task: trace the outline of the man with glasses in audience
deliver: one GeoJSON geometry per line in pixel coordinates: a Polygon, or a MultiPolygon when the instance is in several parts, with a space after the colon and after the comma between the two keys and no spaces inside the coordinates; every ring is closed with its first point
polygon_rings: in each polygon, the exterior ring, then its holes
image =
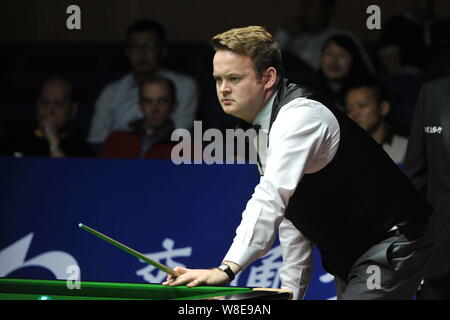
{"type": "Polygon", "coordinates": [[[177,94],[176,99],[179,103],[177,109],[172,115],[172,119],[176,128],[183,128],[190,129],[193,125],[198,102],[198,86],[192,78],[182,74],[162,68],[162,61],[166,54],[166,34],[163,26],[154,21],[143,19],[132,24],[126,32],[127,46],[125,53],[133,70],[120,79],[107,85],[97,100],[93,119],[88,139],[89,142],[98,148],[112,131],[128,129],[130,124],[142,116],[138,101],[138,89],[140,81],[148,76],[159,75],[169,79],[174,83],[177,94]]]}

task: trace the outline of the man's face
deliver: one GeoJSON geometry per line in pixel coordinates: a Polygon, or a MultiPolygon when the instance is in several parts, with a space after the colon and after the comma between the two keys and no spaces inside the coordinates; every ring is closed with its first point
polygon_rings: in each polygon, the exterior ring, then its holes
{"type": "Polygon", "coordinates": [[[213,61],[213,74],[216,84],[217,95],[224,112],[244,120],[251,123],[264,105],[265,96],[264,79],[258,76],[255,69],[254,63],[250,57],[232,52],[228,50],[218,50],[215,55],[213,61]]]}
{"type": "Polygon", "coordinates": [[[346,107],[347,115],[365,130],[370,133],[376,129],[387,114],[387,109],[377,102],[371,89],[369,88],[357,88],[349,91],[346,98],[346,107]]]}
{"type": "Polygon", "coordinates": [[[326,78],[330,80],[341,80],[349,74],[352,61],[352,59],[348,51],[338,45],[334,42],[330,42],[324,49],[322,60],[322,70],[326,78]]]}
{"type": "Polygon", "coordinates": [[[142,94],[140,104],[140,108],[143,114],[146,125],[153,129],[157,129],[164,125],[169,119],[174,109],[175,103],[170,93],[170,90],[168,86],[165,82],[146,83],[142,89],[142,94]]]}
{"type": "Polygon", "coordinates": [[[45,120],[51,119],[57,129],[63,128],[69,121],[73,115],[75,106],[69,99],[68,88],[63,83],[55,82],[50,82],[43,87],[37,103],[37,112],[38,120],[41,124],[45,120]]]}
{"type": "Polygon", "coordinates": [[[161,40],[156,32],[136,32],[131,34],[128,39],[128,45],[126,53],[134,72],[138,74],[149,73],[155,72],[159,68],[163,50],[161,40]]]}

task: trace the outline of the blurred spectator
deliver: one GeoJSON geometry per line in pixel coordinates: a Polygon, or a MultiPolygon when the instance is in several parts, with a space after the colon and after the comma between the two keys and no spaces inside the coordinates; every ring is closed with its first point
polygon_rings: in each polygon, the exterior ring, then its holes
{"type": "Polygon", "coordinates": [[[174,128],[173,122],[170,118],[176,107],[176,91],[173,82],[158,75],[144,79],[139,86],[139,105],[141,113],[144,117],[135,121],[130,124],[130,129],[126,131],[114,131],[106,139],[101,148],[100,157],[125,158],[159,158],[170,159],[171,155],[171,150],[174,144],[171,141],[171,135],[174,128]]]}
{"type": "Polygon", "coordinates": [[[326,98],[335,103],[337,107],[343,111],[345,108],[345,96],[349,85],[357,80],[367,78],[371,73],[362,56],[358,47],[355,43],[352,38],[343,34],[335,35],[329,38],[324,45],[321,57],[321,66],[313,78],[308,85],[314,90],[317,95],[326,98]]]}
{"type": "Polygon", "coordinates": [[[349,31],[337,28],[331,25],[336,6],[336,0],[298,0],[299,9],[297,23],[294,27],[287,27],[276,32],[274,37],[283,52],[283,59],[289,58],[285,65],[287,72],[292,66],[290,62],[289,54],[292,54],[305,64],[304,69],[299,71],[305,71],[306,69],[317,70],[320,68],[321,62],[320,58],[323,46],[329,37],[338,34],[345,34],[353,39],[361,52],[362,56],[373,72],[373,67],[366,51],[358,38],[349,31]]]}
{"type": "Polygon", "coordinates": [[[405,12],[391,18],[383,25],[380,42],[380,50],[379,54],[386,73],[420,73],[427,69],[428,65],[432,62],[434,51],[448,39],[448,34],[442,31],[443,25],[435,20],[434,8],[435,0],[409,0],[402,2],[405,8],[405,12]]]}
{"type": "Polygon", "coordinates": [[[37,101],[37,124],[23,128],[12,134],[12,149],[15,156],[48,156],[58,158],[69,156],[72,157],[88,157],[93,155],[91,148],[79,135],[72,121],[77,112],[77,105],[74,100],[73,96],[74,92],[72,84],[68,80],[61,78],[52,78],[44,82],[41,91],[40,96],[37,101]]]}
{"type": "Polygon", "coordinates": [[[450,77],[445,77],[426,83],[420,90],[410,134],[408,147],[405,162],[405,172],[419,191],[424,194],[434,208],[430,223],[434,238],[434,246],[428,269],[422,286],[417,295],[417,299],[434,300],[450,300],[450,294],[450,77]]]}
{"type": "Polygon", "coordinates": [[[347,115],[371,135],[383,148],[395,163],[402,165],[405,157],[408,140],[404,137],[398,135],[394,133],[391,125],[387,122],[386,118],[390,112],[391,104],[389,96],[383,85],[375,79],[368,79],[368,80],[353,84],[350,88],[346,96],[346,109],[347,115]]]}
{"type": "Polygon", "coordinates": [[[141,117],[141,113],[138,104],[138,86],[140,81],[147,76],[158,74],[172,80],[176,88],[178,105],[177,110],[172,114],[172,119],[176,128],[184,128],[188,129],[192,127],[196,112],[198,101],[198,90],[197,85],[191,77],[162,68],[162,61],[167,51],[165,30],[159,23],[145,19],[133,23],[126,32],[127,47],[125,52],[133,70],[122,78],[106,86],[97,101],[93,120],[88,139],[90,143],[99,145],[105,140],[109,133],[116,130],[127,130],[130,123],[141,117]]]}

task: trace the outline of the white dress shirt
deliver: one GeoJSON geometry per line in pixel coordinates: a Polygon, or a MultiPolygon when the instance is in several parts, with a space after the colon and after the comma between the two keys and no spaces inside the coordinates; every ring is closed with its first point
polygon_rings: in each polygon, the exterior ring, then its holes
{"type": "Polygon", "coordinates": [[[383,149],[396,164],[401,165],[403,164],[406,154],[407,147],[408,143],[408,139],[404,137],[397,135],[393,135],[392,139],[390,142],[386,142],[382,144],[383,149]]]}
{"type": "Polygon", "coordinates": [[[270,120],[273,102],[274,94],[255,119],[253,124],[259,124],[266,135],[269,133],[269,145],[266,150],[258,150],[262,164],[263,175],[243,213],[241,222],[236,231],[236,236],[224,260],[236,263],[244,269],[252,262],[266,254],[272,246],[278,229],[283,259],[283,265],[279,271],[283,289],[293,290],[293,299],[303,299],[312,271],[312,251],[311,244],[289,220],[284,217],[284,213],[289,201],[304,174],[313,173],[322,169],[333,159],[339,144],[339,125],[337,120],[329,109],[318,102],[304,98],[297,98],[282,107],[269,132],[270,120]]]}

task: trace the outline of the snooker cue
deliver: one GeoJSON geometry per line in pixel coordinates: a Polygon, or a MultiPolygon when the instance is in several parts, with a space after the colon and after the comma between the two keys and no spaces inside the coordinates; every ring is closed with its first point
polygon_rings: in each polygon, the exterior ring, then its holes
{"type": "Polygon", "coordinates": [[[176,277],[180,276],[181,274],[171,268],[151,259],[136,251],[128,247],[109,237],[83,224],[79,223],[79,227],[86,231],[111,244],[126,252],[143,261],[151,265],[164,272],[176,277]]]}

